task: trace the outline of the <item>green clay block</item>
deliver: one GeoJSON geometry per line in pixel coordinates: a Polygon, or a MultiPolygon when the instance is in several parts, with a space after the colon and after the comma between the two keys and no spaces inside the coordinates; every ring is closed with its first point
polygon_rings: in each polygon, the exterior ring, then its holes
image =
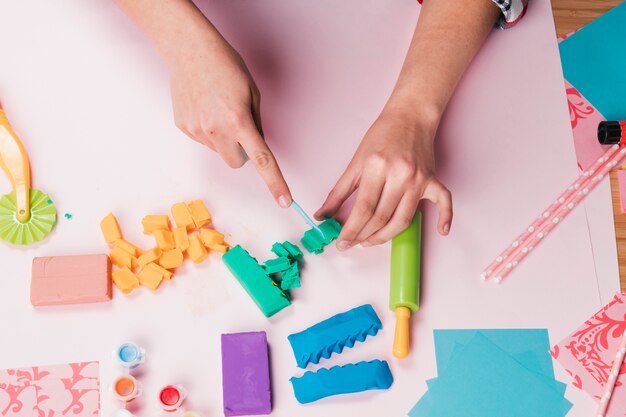
{"type": "Polygon", "coordinates": [[[286,257],[292,260],[298,260],[303,257],[303,253],[298,246],[295,245],[288,241],[282,243],[274,243],[271,249],[277,256],[282,257],[286,257]]]}
{"type": "Polygon", "coordinates": [[[265,262],[264,267],[266,274],[273,274],[279,272],[286,271],[291,265],[291,260],[287,257],[277,257],[279,258],[269,260],[265,262]]]}
{"type": "Polygon", "coordinates": [[[281,289],[286,291],[292,289],[301,287],[299,268],[297,262],[293,262],[287,270],[281,273],[281,280],[280,285],[281,289]]]}
{"type": "Polygon", "coordinates": [[[224,254],[222,258],[224,262],[233,274],[259,307],[266,317],[270,317],[291,304],[287,296],[274,282],[266,272],[250,254],[239,245],[237,245],[224,254]]]}
{"type": "Polygon", "coordinates": [[[320,230],[324,233],[323,238],[316,229],[311,229],[306,232],[302,238],[301,242],[307,251],[311,253],[319,254],[323,252],[324,247],[331,243],[333,241],[337,239],[341,231],[341,226],[334,218],[329,218],[319,225],[320,230]]]}

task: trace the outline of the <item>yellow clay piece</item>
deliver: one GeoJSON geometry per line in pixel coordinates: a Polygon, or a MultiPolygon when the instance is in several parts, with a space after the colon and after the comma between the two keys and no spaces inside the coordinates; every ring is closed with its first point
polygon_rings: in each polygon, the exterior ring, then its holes
{"type": "Polygon", "coordinates": [[[173,249],[171,250],[164,251],[159,261],[160,265],[164,268],[169,269],[174,269],[183,265],[184,260],[183,253],[178,249],[173,249]]]}
{"type": "Polygon", "coordinates": [[[174,236],[172,232],[168,230],[154,230],[154,236],[158,247],[164,251],[170,250],[176,247],[174,236]]]}
{"type": "Polygon", "coordinates": [[[132,268],[132,260],[133,256],[129,253],[117,246],[114,246],[110,252],[109,257],[112,263],[121,269],[123,267],[132,268]]]}
{"type": "Polygon", "coordinates": [[[139,248],[123,239],[119,239],[114,243],[114,247],[118,247],[127,252],[133,256],[138,256],[138,250],[139,248]]]}
{"type": "Polygon", "coordinates": [[[134,273],[139,267],[138,258],[134,256],[132,256],[131,259],[131,269],[134,273]]]}
{"type": "Polygon", "coordinates": [[[142,223],[144,230],[144,234],[151,234],[158,230],[168,230],[169,232],[170,227],[170,223],[168,215],[147,215],[142,219],[142,223]]]}
{"type": "Polygon", "coordinates": [[[189,247],[187,252],[191,260],[196,264],[201,262],[208,256],[208,252],[202,243],[200,238],[198,234],[194,234],[189,237],[189,247]]]}
{"type": "Polygon", "coordinates": [[[110,213],[101,221],[100,226],[103,236],[105,240],[108,244],[114,244],[117,240],[122,239],[122,234],[117,220],[113,214],[110,213]]]}
{"type": "Polygon", "coordinates": [[[177,227],[183,227],[187,229],[187,230],[191,230],[195,228],[195,224],[189,208],[184,202],[174,204],[171,208],[171,212],[177,227]]]}
{"type": "Polygon", "coordinates": [[[147,267],[143,267],[141,271],[137,275],[138,281],[139,279],[140,284],[148,288],[153,291],[157,290],[163,278],[162,274],[157,270],[153,268],[147,267]]]}
{"type": "Polygon", "coordinates": [[[123,268],[113,271],[112,276],[112,280],[121,291],[126,294],[130,293],[134,289],[139,287],[139,281],[136,275],[127,267],[123,267],[123,268]]]}
{"type": "Polygon", "coordinates": [[[188,249],[189,245],[189,241],[186,227],[182,226],[178,226],[174,231],[174,236],[176,248],[184,252],[188,249]]]}
{"type": "Polygon", "coordinates": [[[196,227],[199,229],[203,226],[211,223],[211,215],[202,200],[196,200],[187,204],[190,211],[196,227]]]}
{"type": "Polygon", "coordinates": [[[226,253],[230,248],[231,247],[227,244],[210,244],[212,245],[207,245],[208,248],[213,251],[218,252],[222,254],[226,253]]]}
{"type": "Polygon", "coordinates": [[[138,258],[138,263],[143,266],[155,261],[159,259],[162,253],[162,250],[158,247],[153,248],[147,251],[138,258]]]}
{"type": "Polygon", "coordinates": [[[208,247],[215,244],[222,244],[224,241],[224,235],[221,233],[213,229],[204,228],[200,230],[200,236],[203,244],[208,247]]]}
{"type": "Polygon", "coordinates": [[[159,272],[164,279],[170,280],[173,276],[173,272],[169,271],[161,266],[155,263],[150,263],[146,265],[146,268],[149,268],[159,272]]]}

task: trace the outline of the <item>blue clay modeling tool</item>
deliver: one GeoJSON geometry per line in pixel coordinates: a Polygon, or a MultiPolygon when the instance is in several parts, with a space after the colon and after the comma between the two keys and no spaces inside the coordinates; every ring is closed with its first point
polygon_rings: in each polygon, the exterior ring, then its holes
{"type": "Polygon", "coordinates": [[[387,389],[393,384],[393,377],[387,362],[379,360],[375,360],[368,362],[362,362],[340,366],[336,366],[329,369],[323,368],[316,372],[307,372],[300,378],[290,378],[296,398],[302,404],[313,402],[325,397],[342,394],[355,393],[370,390],[377,390],[387,389]]]}
{"type": "Polygon", "coordinates": [[[324,238],[324,234],[322,231],[313,220],[303,209],[296,201],[292,199],[292,205],[308,225],[309,225],[314,229],[324,238]]]}

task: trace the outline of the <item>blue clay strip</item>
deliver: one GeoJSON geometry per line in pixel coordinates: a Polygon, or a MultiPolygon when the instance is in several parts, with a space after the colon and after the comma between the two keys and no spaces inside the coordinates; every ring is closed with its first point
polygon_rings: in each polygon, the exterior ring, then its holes
{"type": "Polygon", "coordinates": [[[363,342],[369,335],[374,336],[382,327],[382,323],[371,305],[366,304],[329,318],[301,332],[289,335],[288,338],[295,356],[298,367],[305,369],[308,363],[318,364],[321,358],[328,358],[334,353],[341,353],[345,346],[352,348],[357,341],[363,342]]]}
{"type": "Polygon", "coordinates": [[[316,372],[307,372],[300,378],[290,378],[296,398],[301,404],[310,403],[329,396],[375,390],[388,389],[394,381],[387,361],[374,360],[369,362],[362,362],[341,366],[336,366],[329,369],[323,368],[316,372]]]}

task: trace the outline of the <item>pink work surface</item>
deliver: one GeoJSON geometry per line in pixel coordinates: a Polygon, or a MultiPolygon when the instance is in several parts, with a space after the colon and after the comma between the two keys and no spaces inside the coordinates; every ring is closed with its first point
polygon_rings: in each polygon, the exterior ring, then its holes
{"type": "MultiPolygon", "coordinates": [[[[426,390],[425,380],[436,375],[432,328],[547,327],[555,344],[601,307],[616,290],[597,280],[585,209],[579,207],[501,286],[479,280],[479,271],[579,174],[572,144],[572,136],[549,0],[533,0],[524,21],[510,31],[495,31],[464,78],[443,121],[437,148],[439,176],[454,193],[455,217],[450,237],[442,238],[435,233],[436,213],[430,205],[425,207],[422,308],[412,321],[413,349],[410,358],[399,362],[391,357],[394,317],[388,309],[389,245],[340,253],[331,247],[321,256],[306,255],[302,288],[293,291],[294,305],[268,320],[259,311],[215,254],[198,267],[187,262],[155,295],[142,288],[128,297],[115,290],[113,303],[34,310],[28,301],[31,257],[94,253],[107,250],[97,224],[110,211],[115,212],[128,240],[148,248],[153,242],[141,233],[140,219],[147,214],[167,213],[172,202],[203,198],[213,213],[216,227],[226,232],[229,243],[240,243],[260,259],[269,258],[271,243],[281,240],[297,241],[306,228],[295,212],[278,209],[251,166],[233,172],[216,155],[184,136],[173,124],[167,71],[149,42],[110,1],[3,2],[0,7],[0,97],[8,115],[29,151],[35,187],[49,193],[61,214],[55,231],[41,244],[21,250],[0,244],[0,336],[0,368],[100,360],[103,388],[120,372],[109,352],[127,338],[145,346],[148,357],[140,378],[146,395],[132,404],[139,416],[155,416],[156,389],[168,383],[182,383],[190,392],[187,406],[214,417],[221,414],[220,332],[267,330],[270,348],[275,416],[403,416],[426,390]],[[324,318],[367,302],[374,304],[385,326],[379,335],[321,363],[325,366],[376,358],[388,359],[396,381],[389,391],[332,398],[304,406],[296,403],[288,378],[299,374],[286,336],[324,318]]],[[[398,74],[420,8],[414,0],[316,0],[202,1],[202,7],[245,58],[262,91],[264,130],[297,200],[312,213],[320,204],[345,167],[363,134],[381,110],[398,74]]],[[[569,416],[589,416],[595,408],[594,401],[581,391],[569,388],[566,396],[576,403],[569,416]]],[[[103,415],[109,415],[116,405],[105,389],[102,396],[103,415]]],[[[609,230],[592,231],[601,239],[614,239],[609,230]]],[[[596,204],[610,213],[609,198],[596,204]]],[[[0,189],[9,192],[9,182],[0,178],[0,189]]],[[[567,382],[568,374],[557,368],[557,377],[567,382]]]]}

